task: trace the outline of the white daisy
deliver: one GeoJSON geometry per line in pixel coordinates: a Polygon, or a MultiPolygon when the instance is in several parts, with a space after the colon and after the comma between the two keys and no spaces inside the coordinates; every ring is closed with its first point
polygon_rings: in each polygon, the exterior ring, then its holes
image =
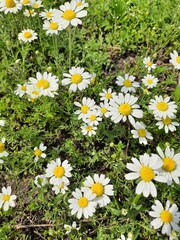
{"type": "Polygon", "coordinates": [[[103,89],[101,93],[99,93],[100,96],[100,100],[103,101],[109,101],[116,96],[116,93],[111,91],[113,90],[110,88],[107,90],[103,89]]]}
{"type": "Polygon", "coordinates": [[[132,135],[133,133],[133,138],[139,138],[139,143],[142,144],[147,145],[147,139],[151,139],[152,140],[153,138],[150,132],[147,131],[146,126],[144,123],[140,122],[136,122],[134,126],[135,130],[131,130],[132,135]]]}
{"type": "Polygon", "coordinates": [[[55,9],[52,9],[52,8],[48,10],[45,9],[43,13],[42,11],[39,15],[44,19],[47,20],[51,20],[53,16],[54,12],[55,14],[55,9]]]}
{"type": "Polygon", "coordinates": [[[35,154],[34,162],[37,162],[40,157],[45,158],[46,156],[46,154],[42,152],[44,151],[48,148],[45,146],[44,145],[42,142],[39,146],[40,147],[35,147],[34,150],[34,156],[35,154]]]}
{"type": "Polygon", "coordinates": [[[35,85],[38,89],[42,89],[42,93],[44,96],[48,96],[53,98],[53,96],[59,94],[57,93],[58,87],[58,83],[56,83],[60,80],[58,78],[50,73],[45,72],[42,74],[38,72],[37,71],[36,78],[32,78],[32,77],[29,78],[30,82],[30,84],[35,85]]]}
{"type": "Polygon", "coordinates": [[[63,194],[65,194],[68,189],[68,187],[66,186],[70,185],[66,183],[66,184],[63,182],[57,185],[54,185],[52,189],[55,193],[56,195],[60,192],[63,194]]]}
{"type": "Polygon", "coordinates": [[[21,97],[26,93],[27,87],[27,83],[26,83],[22,85],[21,84],[17,84],[18,88],[16,89],[14,93],[17,95],[19,95],[21,97]]]}
{"type": "Polygon", "coordinates": [[[33,0],[30,1],[30,6],[35,9],[37,9],[41,7],[43,7],[42,2],[42,1],[37,0],[39,1],[33,0]]]}
{"type": "Polygon", "coordinates": [[[29,17],[33,17],[37,15],[37,12],[33,10],[35,9],[26,9],[23,13],[24,16],[29,17]]]}
{"type": "Polygon", "coordinates": [[[121,120],[124,122],[128,119],[133,126],[135,123],[134,117],[138,118],[142,118],[143,116],[143,111],[139,109],[141,107],[137,104],[135,104],[138,99],[138,98],[131,95],[129,93],[125,94],[125,96],[121,93],[120,92],[117,96],[113,97],[114,98],[110,100],[110,106],[108,110],[109,110],[111,116],[111,120],[115,123],[117,123],[121,121],[121,120]]]}
{"type": "Polygon", "coordinates": [[[91,126],[95,125],[96,126],[98,125],[101,120],[102,122],[102,117],[100,115],[100,111],[96,109],[92,110],[91,110],[87,113],[86,118],[83,119],[84,122],[91,126]]]}
{"type": "Polygon", "coordinates": [[[179,69],[180,69],[180,55],[178,55],[177,51],[174,50],[173,53],[170,54],[171,57],[170,62],[171,63],[173,64],[174,68],[179,69]]]}
{"type": "Polygon", "coordinates": [[[127,74],[126,73],[124,78],[120,76],[117,77],[117,82],[116,80],[117,85],[122,86],[121,91],[122,92],[126,93],[129,92],[136,92],[136,89],[135,88],[139,87],[139,83],[133,80],[135,80],[135,77],[131,75],[127,74]]]}
{"type": "Polygon", "coordinates": [[[126,180],[132,180],[140,178],[141,180],[138,184],[136,188],[136,194],[140,194],[142,193],[144,197],[148,197],[150,194],[154,197],[158,196],[157,195],[157,191],[155,186],[153,182],[152,181],[154,180],[160,182],[167,182],[166,178],[163,176],[158,176],[159,172],[157,171],[162,167],[163,163],[162,160],[160,160],[156,154],[152,154],[150,157],[146,152],[144,155],[140,155],[140,160],[133,158],[131,159],[133,163],[127,163],[127,168],[133,172],[125,175],[126,180]]]}
{"type": "Polygon", "coordinates": [[[98,109],[100,113],[100,116],[105,116],[107,119],[110,115],[110,114],[108,110],[109,108],[109,102],[107,101],[103,101],[105,102],[100,102],[100,106],[98,106],[98,109]]]}
{"type": "Polygon", "coordinates": [[[41,89],[37,88],[37,86],[35,85],[27,85],[27,89],[26,92],[28,96],[28,100],[33,102],[38,98],[43,95],[43,89],[39,88],[41,89]]]}
{"type": "Polygon", "coordinates": [[[126,239],[125,235],[121,234],[121,238],[116,239],[119,240],[131,240],[133,239],[129,237],[127,238],[126,239]]]}
{"type": "Polygon", "coordinates": [[[31,42],[39,37],[37,37],[37,32],[36,34],[33,30],[29,29],[26,29],[24,30],[18,34],[18,39],[26,43],[27,42],[31,42]]]}
{"type": "Polygon", "coordinates": [[[95,101],[93,99],[84,97],[83,96],[82,103],[76,102],[73,103],[78,107],[80,107],[80,110],[76,110],[74,113],[79,115],[78,118],[78,119],[82,119],[86,118],[87,114],[90,110],[92,110],[96,108],[95,101]]]}
{"type": "Polygon", "coordinates": [[[72,225],[69,225],[65,224],[64,227],[66,231],[66,234],[68,234],[74,229],[78,230],[77,231],[81,228],[79,227],[77,227],[77,225],[75,221],[73,221],[72,225]]]}
{"type": "Polygon", "coordinates": [[[157,83],[159,80],[152,75],[150,74],[146,75],[142,80],[143,84],[149,89],[154,87],[158,84],[157,83]]]}
{"type": "Polygon", "coordinates": [[[69,182],[68,178],[71,177],[72,174],[71,173],[72,168],[70,164],[69,164],[67,160],[61,162],[60,158],[58,158],[54,161],[53,159],[47,166],[46,173],[46,177],[50,178],[50,183],[54,185],[60,185],[63,181],[65,184],[69,184],[69,182]]]}
{"type": "Polygon", "coordinates": [[[75,2],[75,3],[77,7],[81,7],[82,10],[84,7],[88,7],[90,5],[84,1],[86,0],[73,0],[70,2],[75,2]]]}
{"type": "Polygon", "coordinates": [[[4,207],[3,208],[3,210],[6,211],[10,208],[8,207],[15,207],[15,203],[14,201],[16,200],[17,196],[15,195],[11,195],[11,191],[12,191],[10,186],[6,187],[8,188],[4,187],[2,189],[2,193],[0,193],[0,208],[4,207]]]}
{"type": "Polygon", "coordinates": [[[159,200],[155,200],[155,205],[151,205],[153,206],[151,207],[153,211],[150,211],[149,214],[150,216],[156,218],[150,223],[152,227],[153,226],[154,229],[158,229],[162,227],[162,234],[167,234],[169,237],[171,234],[171,228],[175,230],[176,231],[180,231],[180,226],[179,228],[178,224],[180,220],[180,212],[178,212],[178,208],[176,204],[173,204],[170,208],[170,201],[168,200],[166,201],[166,205],[164,208],[162,204],[159,200]]]}
{"type": "Polygon", "coordinates": [[[95,126],[93,126],[85,124],[82,126],[81,125],[81,130],[84,136],[85,135],[91,136],[96,134],[97,127],[95,126]]]}
{"type": "Polygon", "coordinates": [[[65,77],[62,81],[62,84],[63,86],[68,85],[70,84],[69,91],[73,91],[74,93],[78,88],[80,91],[85,89],[86,88],[87,88],[90,83],[91,76],[88,72],[84,72],[84,68],[77,67],[73,67],[69,70],[69,74],[65,73],[62,75],[65,77]]]}
{"type": "Polygon", "coordinates": [[[22,7],[22,5],[19,1],[15,0],[1,0],[0,3],[0,12],[2,12],[2,10],[5,14],[10,13],[17,13],[19,9],[20,10],[22,7]]]}
{"type": "Polygon", "coordinates": [[[153,63],[150,58],[151,57],[147,57],[146,59],[146,56],[143,60],[143,62],[145,66],[148,70],[149,71],[156,68],[156,64],[153,64],[153,63]]]}
{"type": "Polygon", "coordinates": [[[82,10],[82,6],[76,6],[76,3],[74,2],[68,3],[70,2],[65,2],[65,4],[60,6],[60,10],[55,12],[54,16],[53,17],[53,21],[58,21],[62,23],[64,29],[68,27],[70,25],[77,26],[78,24],[82,24],[82,21],[79,19],[86,16],[87,15],[87,11],[86,10],[82,10]]]}
{"type": "Polygon", "coordinates": [[[48,181],[45,175],[37,175],[35,178],[34,183],[38,186],[36,187],[40,188],[44,186],[48,183],[48,181]]]}
{"type": "Polygon", "coordinates": [[[176,127],[180,126],[179,125],[179,123],[178,122],[174,122],[173,119],[177,118],[175,116],[170,118],[167,116],[166,118],[162,118],[158,117],[154,118],[158,121],[156,124],[160,130],[161,129],[164,128],[166,134],[167,133],[170,131],[172,132],[176,131],[176,127]]]}
{"type": "Polygon", "coordinates": [[[159,157],[158,155],[159,160],[163,161],[163,163],[162,167],[159,172],[164,176],[165,176],[167,180],[167,184],[171,186],[173,179],[175,183],[178,184],[180,183],[179,179],[180,175],[180,153],[175,154],[173,147],[171,150],[169,146],[167,146],[165,150],[165,152],[164,153],[160,147],[157,147],[157,151],[159,155],[159,157]]]}
{"type": "MultiPolygon", "coordinates": [[[[5,124],[5,120],[2,120],[1,118],[0,122],[0,126],[3,127],[5,124]]],[[[1,117],[1,112],[0,115],[1,117]]],[[[1,129],[0,128],[0,130],[1,130],[1,129]]]]}
{"type": "Polygon", "coordinates": [[[84,192],[84,194],[77,188],[72,192],[73,198],[69,199],[68,202],[70,203],[69,207],[71,210],[71,214],[73,215],[77,213],[77,218],[79,219],[83,216],[86,218],[88,218],[92,216],[95,211],[96,203],[92,200],[97,196],[90,191],[84,192]]]}
{"type": "Polygon", "coordinates": [[[7,151],[6,153],[5,144],[5,138],[3,137],[0,142],[0,157],[7,157],[9,155],[7,151]]]}
{"type": "Polygon", "coordinates": [[[60,30],[63,30],[62,25],[61,26],[58,22],[50,21],[46,20],[43,25],[43,29],[46,31],[46,35],[58,34],[60,30]]]}
{"type": "Polygon", "coordinates": [[[96,196],[96,198],[92,200],[95,202],[101,207],[105,207],[106,205],[110,203],[110,199],[109,196],[114,196],[113,185],[107,183],[111,182],[109,178],[105,178],[105,176],[106,175],[102,174],[99,176],[98,174],[94,174],[93,178],[89,176],[87,177],[83,184],[85,186],[81,188],[83,192],[92,191],[96,196]]]}
{"type": "Polygon", "coordinates": [[[168,118],[174,117],[176,112],[177,112],[177,106],[174,101],[169,101],[170,99],[170,97],[168,96],[164,98],[161,96],[155,96],[155,99],[151,99],[150,102],[149,109],[153,111],[154,116],[157,117],[163,118],[170,117],[168,118]]]}
{"type": "Polygon", "coordinates": [[[30,1],[32,0],[21,0],[21,4],[25,6],[29,6],[30,5],[30,1]]]}

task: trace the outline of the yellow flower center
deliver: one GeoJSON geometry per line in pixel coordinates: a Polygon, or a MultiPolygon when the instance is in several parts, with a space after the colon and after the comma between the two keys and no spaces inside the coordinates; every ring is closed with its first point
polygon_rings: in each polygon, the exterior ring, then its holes
{"type": "Polygon", "coordinates": [[[88,206],[88,199],[85,197],[81,197],[78,201],[78,205],[82,208],[84,208],[88,206]]]}
{"type": "Polygon", "coordinates": [[[25,86],[21,86],[21,90],[24,91],[28,90],[27,89],[27,87],[25,86]]]}
{"type": "Polygon", "coordinates": [[[86,129],[88,132],[92,130],[92,126],[87,126],[86,129]]]}
{"type": "Polygon", "coordinates": [[[91,187],[92,192],[96,194],[98,198],[99,197],[102,196],[104,192],[104,186],[100,183],[96,182],[98,183],[94,183],[91,187]]]}
{"type": "Polygon", "coordinates": [[[105,96],[107,99],[111,99],[112,98],[112,94],[110,93],[106,93],[105,96]]]}
{"type": "Polygon", "coordinates": [[[27,14],[31,15],[35,12],[33,11],[35,10],[31,9],[27,11],[27,14]]]}
{"type": "Polygon", "coordinates": [[[60,178],[64,176],[65,170],[63,167],[59,166],[57,166],[54,170],[53,172],[55,177],[56,177],[60,178]]]}
{"type": "Polygon", "coordinates": [[[149,84],[153,84],[153,80],[151,79],[147,79],[147,83],[149,84]]]}
{"type": "Polygon", "coordinates": [[[22,3],[24,5],[25,5],[29,4],[29,0],[23,0],[22,3]]]}
{"type": "Polygon", "coordinates": [[[47,89],[48,88],[50,84],[49,84],[48,80],[42,79],[40,81],[39,79],[37,83],[36,84],[37,88],[40,89],[40,88],[47,89]]]}
{"type": "Polygon", "coordinates": [[[75,74],[73,75],[72,75],[71,79],[72,83],[77,84],[81,83],[82,81],[82,76],[79,74],[75,74]]]}
{"type": "Polygon", "coordinates": [[[176,163],[172,158],[166,157],[164,159],[163,157],[163,162],[164,162],[162,167],[165,171],[170,172],[174,170],[175,170],[176,166],[176,163]]]}
{"type": "Polygon", "coordinates": [[[160,216],[161,220],[165,223],[170,223],[172,221],[173,217],[171,213],[167,210],[165,210],[161,212],[160,216]]]}
{"type": "Polygon", "coordinates": [[[92,114],[94,115],[92,115],[89,117],[90,121],[95,121],[96,119],[96,115],[92,114]]]}
{"type": "Polygon", "coordinates": [[[56,22],[51,22],[50,25],[50,29],[53,30],[57,30],[58,28],[58,23],[56,22]]]}
{"type": "Polygon", "coordinates": [[[82,6],[82,2],[78,2],[77,1],[76,6],[82,6]]]}
{"type": "Polygon", "coordinates": [[[103,107],[102,106],[101,111],[104,115],[107,111],[107,108],[103,107]]]}
{"type": "Polygon", "coordinates": [[[123,81],[124,86],[129,87],[133,86],[132,85],[132,82],[129,80],[127,79],[123,81]]]}
{"type": "Polygon", "coordinates": [[[5,148],[5,145],[2,143],[0,143],[0,153],[4,152],[5,148]]]}
{"type": "Polygon", "coordinates": [[[34,151],[35,156],[39,156],[38,157],[42,154],[42,150],[38,149],[34,151]]]}
{"type": "Polygon", "coordinates": [[[35,90],[31,92],[33,93],[31,94],[38,95],[39,95],[39,92],[35,90]]]}
{"type": "Polygon", "coordinates": [[[84,105],[81,107],[81,111],[84,115],[85,114],[88,112],[89,108],[88,106],[84,105]]]}
{"type": "Polygon", "coordinates": [[[154,180],[155,175],[153,170],[151,170],[153,169],[147,166],[142,166],[141,170],[140,171],[140,176],[142,179],[143,180],[146,182],[150,182],[153,178],[154,180]]]}
{"type": "Polygon", "coordinates": [[[147,61],[147,66],[150,67],[151,67],[153,63],[150,61],[148,63],[147,61]]]}
{"type": "Polygon", "coordinates": [[[176,59],[176,61],[179,65],[180,63],[180,56],[177,56],[176,59]]]}
{"type": "Polygon", "coordinates": [[[122,115],[126,116],[131,114],[132,111],[131,106],[130,104],[124,103],[126,104],[121,104],[119,107],[119,111],[122,115]]]}
{"type": "Polygon", "coordinates": [[[10,197],[10,195],[4,195],[2,199],[4,200],[2,201],[9,201],[10,197]]]}
{"type": "Polygon", "coordinates": [[[46,15],[47,18],[52,18],[52,12],[47,12],[46,15]]]}
{"type": "Polygon", "coordinates": [[[5,0],[5,6],[8,8],[14,8],[16,5],[17,4],[13,1],[15,0],[5,0]]]}
{"type": "Polygon", "coordinates": [[[76,18],[76,13],[72,10],[68,10],[64,11],[64,12],[62,16],[65,20],[71,21],[72,19],[76,18]]]}
{"type": "Polygon", "coordinates": [[[146,135],[146,130],[144,129],[139,129],[138,132],[139,137],[145,137],[146,135]]]}
{"type": "Polygon", "coordinates": [[[29,32],[24,32],[24,38],[27,38],[28,39],[32,37],[32,34],[29,32]]]}
{"type": "Polygon", "coordinates": [[[59,189],[65,188],[64,187],[64,183],[63,181],[61,185],[59,185],[59,189]]]}
{"type": "Polygon", "coordinates": [[[168,108],[168,104],[164,102],[159,102],[159,104],[158,102],[156,106],[159,111],[166,111],[168,108]]]}
{"type": "Polygon", "coordinates": [[[41,6],[37,3],[36,2],[33,6],[33,8],[37,9],[38,8],[41,6]]]}
{"type": "Polygon", "coordinates": [[[162,118],[162,122],[166,125],[169,125],[171,123],[171,119],[167,116],[164,120],[164,118],[162,118]]]}

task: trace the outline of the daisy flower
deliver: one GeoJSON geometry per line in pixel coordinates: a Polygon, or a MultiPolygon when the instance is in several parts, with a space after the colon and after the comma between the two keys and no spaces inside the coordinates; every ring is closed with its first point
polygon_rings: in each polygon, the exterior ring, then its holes
{"type": "Polygon", "coordinates": [[[83,193],[77,188],[72,192],[73,198],[69,199],[68,202],[70,203],[69,207],[71,210],[71,214],[73,215],[77,213],[77,218],[79,219],[83,216],[86,218],[88,218],[92,216],[95,211],[96,203],[92,200],[97,196],[91,192],[93,191],[88,191],[83,193]]]}
{"type": "Polygon", "coordinates": [[[79,19],[86,16],[87,15],[87,11],[86,10],[82,10],[83,7],[81,6],[76,6],[76,3],[74,2],[68,3],[70,2],[65,2],[65,4],[60,6],[60,10],[55,12],[53,19],[53,21],[58,21],[62,23],[64,29],[68,27],[70,25],[77,26],[79,23],[81,26],[82,22],[82,21],[79,19]]]}
{"type": "Polygon", "coordinates": [[[39,90],[36,85],[27,85],[27,89],[26,92],[28,96],[28,100],[31,101],[36,101],[34,100],[41,96],[43,95],[43,89],[40,88],[39,90]]]}
{"type": "Polygon", "coordinates": [[[155,87],[157,84],[157,83],[159,80],[152,75],[150,74],[146,75],[142,80],[143,83],[147,88],[148,89],[155,87]]]}
{"type": "Polygon", "coordinates": [[[143,60],[143,62],[145,66],[148,70],[149,71],[156,68],[156,64],[153,64],[153,63],[150,58],[151,57],[147,57],[146,59],[146,56],[143,60]]]}
{"type": "Polygon", "coordinates": [[[164,98],[161,96],[155,96],[155,99],[151,99],[150,102],[149,109],[152,110],[155,117],[158,117],[166,119],[166,117],[170,117],[168,118],[174,117],[174,115],[177,111],[177,106],[174,101],[169,101],[170,99],[170,97],[168,96],[164,98]]]}
{"type": "Polygon", "coordinates": [[[103,89],[101,93],[99,93],[100,96],[100,100],[103,101],[109,101],[116,96],[116,93],[111,91],[113,90],[110,88],[107,90],[103,89]]]}
{"type": "Polygon", "coordinates": [[[72,0],[71,2],[75,3],[76,5],[76,7],[81,7],[82,10],[84,7],[88,7],[89,6],[88,3],[85,2],[85,0],[72,0]]]}
{"type": "Polygon", "coordinates": [[[56,195],[60,192],[63,194],[65,194],[68,189],[68,187],[66,187],[70,184],[65,184],[64,182],[60,183],[62,184],[54,185],[52,189],[55,193],[56,195]]]}
{"type": "MultiPolygon", "coordinates": [[[[0,120],[0,126],[2,126],[2,128],[5,124],[5,120],[0,120]]],[[[1,117],[1,112],[0,115],[1,117]]],[[[1,130],[1,129],[0,128],[0,130],[1,130]]]]}
{"type": "Polygon", "coordinates": [[[30,6],[35,9],[37,9],[41,7],[43,7],[42,2],[42,1],[31,0],[30,2],[30,6]]]}
{"type": "Polygon", "coordinates": [[[0,3],[0,12],[2,12],[2,10],[5,14],[10,13],[17,13],[19,9],[20,10],[22,8],[22,4],[18,1],[14,0],[1,0],[0,3]]]}
{"type": "Polygon", "coordinates": [[[179,123],[178,122],[174,122],[173,119],[177,118],[175,116],[170,118],[167,116],[166,118],[162,118],[158,117],[154,118],[158,121],[156,124],[158,127],[158,129],[160,129],[164,128],[166,134],[167,133],[170,131],[172,132],[176,131],[176,127],[180,126],[179,125],[179,123]]]}
{"type": "Polygon", "coordinates": [[[37,37],[37,32],[36,34],[33,30],[29,29],[26,29],[24,30],[18,34],[18,39],[26,43],[27,42],[31,42],[39,37],[37,37]]]}
{"type": "Polygon", "coordinates": [[[84,68],[77,67],[73,67],[69,70],[69,74],[65,73],[62,75],[65,77],[62,81],[62,84],[63,86],[68,85],[70,84],[69,91],[73,91],[74,93],[78,88],[80,91],[85,89],[86,88],[87,88],[90,83],[91,76],[88,72],[84,72],[84,68]]]}
{"type": "Polygon", "coordinates": [[[34,162],[37,162],[40,157],[45,158],[46,156],[46,154],[42,152],[44,151],[48,148],[45,146],[44,145],[42,142],[39,146],[40,147],[35,147],[34,150],[34,156],[35,154],[34,162]]]}
{"type": "Polygon", "coordinates": [[[158,229],[162,227],[162,234],[165,234],[169,236],[171,235],[171,229],[175,230],[176,231],[180,231],[180,226],[179,228],[178,224],[180,220],[180,212],[178,212],[178,208],[176,204],[173,204],[170,208],[170,202],[168,199],[164,208],[162,204],[159,200],[155,200],[155,205],[151,205],[153,206],[151,207],[153,211],[150,211],[149,214],[150,216],[155,218],[150,224],[154,229],[158,229]]]}
{"type": "Polygon", "coordinates": [[[169,60],[171,64],[172,63],[174,67],[174,68],[179,69],[180,69],[180,55],[178,55],[177,51],[174,50],[173,53],[170,53],[171,59],[169,60]]]}
{"type": "Polygon", "coordinates": [[[77,227],[77,225],[75,221],[73,221],[72,225],[69,225],[65,224],[64,227],[66,231],[66,234],[68,234],[74,229],[78,231],[80,228],[81,227],[77,227]]]}
{"type": "Polygon", "coordinates": [[[9,155],[7,151],[6,153],[5,146],[5,138],[3,137],[0,142],[0,157],[7,157],[9,155]]]}
{"type": "Polygon", "coordinates": [[[42,11],[39,15],[44,19],[47,20],[51,20],[55,11],[55,9],[52,9],[52,8],[48,10],[45,9],[43,13],[42,11]]]}
{"type": "Polygon", "coordinates": [[[27,87],[27,83],[26,83],[22,85],[21,84],[17,84],[18,88],[16,89],[14,93],[17,95],[19,95],[21,97],[26,93],[27,87]]]}
{"type": "Polygon", "coordinates": [[[116,239],[119,240],[131,240],[133,239],[129,237],[127,238],[126,239],[125,235],[121,234],[121,238],[116,239]]]}
{"type": "Polygon", "coordinates": [[[37,175],[35,178],[34,182],[38,188],[40,188],[47,184],[48,182],[48,181],[45,175],[37,175]]]}
{"type": "Polygon", "coordinates": [[[97,127],[95,126],[93,126],[85,124],[82,126],[81,125],[81,130],[84,136],[85,135],[91,136],[96,134],[97,127]]]}
{"type": "Polygon", "coordinates": [[[105,176],[106,175],[102,174],[99,176],[98,174],[94,174],[93,178],[90,176],[86,177],[86,179],[83,184],[84,186],[83,188],[82,186],[82,191],[85,192],[89,191],[96,195],[96,197],[92,200],[95,202],[101,207],[105,207],[106,205],[110,203],[110,199],[109,196],[114,196],[113,185],[107,183],[111,182],[109,178],[105,178],[105,176]]]}
{"type": "Polygon", "coordinates": [[[91,126],[95,125],[96,126],[98,125],[101,120],[102,122],[102,117],[100,115],[100,111],[96,109],[92,110],[90,110],[87,114],[86,118],[83,119],[84,122],[91,126]]]}
{"type": "Polygon", "coordinates": [[[158,158],[158,159],[162,161],[163,163],[162,167],[159,172],[164,176],[165,176],[167,180],[167,184],[171,186],[173,179],[175,183],[179,184],[180,170],[180,153],[175,154],[173,147],[171,150],[169,146],[167,146],[165,150],[165,152],[164,153],[160,147],[157,147],[157,151],[159,155],[158,158]]]}
{"type": "Polygon", "coordinates": [[[57,22],[50,21],[46,20],[43,25],[43,29],[46,30],[46,35],[58,34],[60,30],[63,30],[62,25],[61,25],[57,22]]]}
{"type": "Polygon", "coordinates": [[[23,14],[24,16],[29,17],[33,17],[37,15],[37,12],[34,11],[34,9],[28,9],[24,11],[23,14]]]}
{"type": "Polygon", "coordinates": [[[58,78],[50,73],[45,72],[42,74],[38,72],[37,71],[36,78],[31,77],[29,78],[30,82],[31,85],[35,85],[36,87],[37,88],[42,90],[42,94],[45,96],[53,97],[59,93],[55,92],[58,90],[58,83],[56,83],[60,80],[58,78]]]}
{"type": "Polygon", "coordinates": [[[100,106],[98,106],[98,109],[100,113],[100,116],[105,116],[107,119],[110,115],[110,114],[108,110],[109,109],[109,105],[108,101],[103,101],[105,102],[100,102],[100,106]]]}
{"type": "Polygon", "coordinates": [[[132,135],[133,133],[133,138],[139,138],[139,143],[142,144],[147,145],[147,139],[151,139],[152,140],[153,138],[151,134],[151,133],[146,130],[146,125],[144,123],[140,122],[136,122],[134,126],[135,130],[131,130],[132,135]]]}
{"type": "Polygon", "coordinates": [[[14,201],[16,200],[17,196],[15,195],[11,195],[11,191],[12,191],[10,186],[6,187],[8,188],[4,187],[2,189],[2,193],[0,193],[0,208],[4,207],[3,208],[3,210],[6,211],[10,208],[8,207],[15,207],[15,203],[14,201]]]}
{"type": "Polygon", "coordinates": [[[162,160],[160,160],[156,154],[152,154],[151,156],[146,153],[144,155],[140,155],[140,160],[133,158],[131,159],[133,163],[127,163],[127,168],[133,172],[125,175],[126,180],[132,180],[140,178],[141,181],[138,184],[136,188],[136,194],[141,194],[142,192],[144,197],[148,197],[151,193],[152,197],[156,197],[157,195],[157,191],[155,186],[153,182],[152,181],[154,180],[160,182],[167,182],[166,177],[157,175],[159,174],[158,169],[160,169],[161,168],[163,164],[162,160]]]}
{"type": "Polygon", "coordinates": [[[110,100],[110,106],[108,110],[109,110],[111,116],[111,120],[115,123],[117,123],[121,121],[121,120],[124,122],[128,119],[133,126],[135,123],[134,117],[138,118],[142,118],[143,116],[143,111],[138,109],[141,107],[135,102],[139,99],[138,98],[131,95],[129,93],[125,94],[125,96],[121,93],[120,92],[117,96],[113,97],[114,98],[110,100]]]}
{"type": "Polygon", "coordinates": [[[30,1],[32,0],[21,0],[21,4],[25,6],[29,6],[30,5],[30,1]]]}
{"type": "Polygon", "coordinates": [[[139,87],[139,83],[133,80],[135,80],[135,77],[131,75],[127,74],[126,73],[124,78],[120,76],[117,77],[117,82],[116,80],[117,85],[122,86],[121,91],[122,92],[126,93],[129,92],[136,92],[136,89],[135,88],[139,87]]]}
{"type": "Polygon", "coordinates": [[[75,105],[80,108],[80,110],[76,110],[74,113],[79,115],[78,118],[78,119],[82,119],[86,118],[88,111],[92,110],[96,108],[95,101],[93,99],[84,97],[83,96],[82,103],[76,102],[74,102],[74,106],[75,105]]]}
{"type": "Polygon", "coordinates": [[[69,184],[69,182],[68,178],[72,176],[71,172],[72,168],[70,164],[69,164],[67,160],[61,162],[60,158],[58,158],[54,161],[53,159],[47,166],[46,173],[46,177],[50,178],[50,183],[54,185],[60,185],[62,183],[69,184]]]}

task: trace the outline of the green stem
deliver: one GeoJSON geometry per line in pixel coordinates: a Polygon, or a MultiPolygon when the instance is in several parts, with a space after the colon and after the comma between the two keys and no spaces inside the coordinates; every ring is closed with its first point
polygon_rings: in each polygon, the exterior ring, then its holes
{"type": "Polygon", "coordinates": [[[143,194],[138,194],[140,195],[136,195],[132,203],[133,204],[137,205],[138,202],[142,195],[143,194]]]}
{"type": "Polygon", "coordinates": [[[69,27],[69,67],[71,67],[71,63],[72,53],[72,37],[71,24],[69,27]]]}

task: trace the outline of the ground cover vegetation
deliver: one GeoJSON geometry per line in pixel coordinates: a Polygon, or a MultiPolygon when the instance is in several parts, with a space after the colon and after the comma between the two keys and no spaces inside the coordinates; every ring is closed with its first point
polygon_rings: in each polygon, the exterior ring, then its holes
{"type": "Polygon", "coordinates": [[[178,135],[179,129],[180,70],[180,5],[178,0],[126,0],[74,0],[70,1],[0,0],[0,161],[0,239],[85,239],[158,240],[179,239],[179,222],[180,218],[179,203],[180,152],[178,135]]]}

